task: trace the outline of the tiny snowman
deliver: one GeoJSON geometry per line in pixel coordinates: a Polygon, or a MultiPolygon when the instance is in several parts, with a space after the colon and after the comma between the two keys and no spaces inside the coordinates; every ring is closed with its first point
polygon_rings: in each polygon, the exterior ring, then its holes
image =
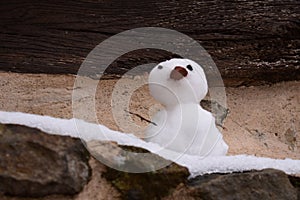
{"type": "Polygon", "coordinates": [[[161,63],[152,69],[149,76],[149,87],[151,95],[164,106],[164,109],[156,113],[151,120],[155,122],[147,127],[145,141],[156,143],[165,149],[181,153],[200,156],[217,156],[226,155],[229,146],[224,142],[222,135],[216,127],[214,118],[211,113],[203,109],[199,103],[206,95],[208,91],[207,81],[203,69],[194,61],[187,59],[172,59],[161,63]]]}

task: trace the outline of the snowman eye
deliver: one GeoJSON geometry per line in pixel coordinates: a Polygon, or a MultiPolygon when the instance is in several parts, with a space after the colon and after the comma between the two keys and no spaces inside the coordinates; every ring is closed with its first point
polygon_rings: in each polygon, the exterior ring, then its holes
{"type": "Polygon", "coordinates": [[[160,69],[164,68],[160,65],[156,68],[160,69]]]}
{"type": "Polygon", "coordinates": [[[188,70],[189,69],[191,71],[193,71],[193,69],[191,65],[188,65],[186,66],[188,70]]]}

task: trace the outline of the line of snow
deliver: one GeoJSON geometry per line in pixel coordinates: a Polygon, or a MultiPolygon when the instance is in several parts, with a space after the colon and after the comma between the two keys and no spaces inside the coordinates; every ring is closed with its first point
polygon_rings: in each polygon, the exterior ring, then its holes
{"type": "Polygon", "coordinates": [[[79,119],[64,119],[17,112],[8,112],[0,111],[0,123],[5,124],[14,124],[23,125],[34,128],[37,128],[49,134],[68,136],[80,138],[86,141],[94,140],[107,141],[114,141],[121,145],[124,145],[140,147],[148,150],[153,153],[155,153],[166,159],[171,160],[180,165],[187,167],[191,173],[191,177],[194,177],[198,175],[209,173],[224,173],[254,170],[253,169],[259,170],[267,168],[273,168],[281,170],[289,174],[300,174],[300,160],[286,159],[275,159],[259,157],[248,155],[225,156],[215,157],[202,157],[190,155],[180,155],[173,152],[171,153],[162,149],[159,145],[141,140],[132,134],[127,134],[112,130],[102,125],[98,124],[89,123],[79,119]]]}

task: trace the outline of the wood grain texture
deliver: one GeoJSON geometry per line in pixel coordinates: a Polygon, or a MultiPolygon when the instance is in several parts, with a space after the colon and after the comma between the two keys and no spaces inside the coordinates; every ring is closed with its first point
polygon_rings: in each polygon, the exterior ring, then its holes
{"type": "MultiPolygon", "coordinates": [[[[31,1],[21,0],[14,0],[0,3],[0,70],[27,73],[67,73],[76,74],[83,60],[94,47],[111,36],[129,29],[150,26],[167,28],[182,32],[196,40],[209,52],[217,65],[227,85],[246,85],[264,82],[273,82],[300,79],[299,71],[300,49],[300,2],[296,0],[272,1],[257,0],[253,1],[190,1],[186,0],[174,1],[159,1],[149,0],[145,1],[129,0],[121,1],[101,0],[59,1],[35,0],[31,1]]],[[[107,73],[112,74],[121,74],[140,64],[151,62],[158,62],[174,56],[169,53],[158,51],[140,50],[122,56],[112,64],[107,73]]]]}

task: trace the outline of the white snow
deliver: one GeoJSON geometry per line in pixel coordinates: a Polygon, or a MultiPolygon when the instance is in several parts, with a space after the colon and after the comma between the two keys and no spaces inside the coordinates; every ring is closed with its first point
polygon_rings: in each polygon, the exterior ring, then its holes
{"type": "Polygon", "coordinates": [[[184,59],[174,58],[170,60],[162,62],[152,69],[149,76],[149,89],[152,96],[164,106],[164,109],[156,113],[151,119],[156,125],[150,124],[147,129],[145,140],[150,142],[154,142],[174,151],[188,153],[192,155],[207,156],[222,156],[227,154],[228,146],[223,139],[222,135],[217,128],[215,124],[215,119],[212,114],[201,107],[199,103],[206,95],[208,91],[208,86],[204,71],[200,65],[189,59],[184,59]],[[173,74],[181,74],[178,77],[173,74]]]}
{"type": "Polygon", "coordinates": [[[89,123],[79,119],[63,119],[17,112],[8,112],[0,111],[0,123],[7,124],[17,124],[39,129],[49,134],[69,136],[73,137],[80,138],[86,141],[94,140],[107,141],[113,141],[119,144],[141,147],[159,155],[162,157],[173,161],[180,165],[187,167],[191,173],[191,177],[194,177],[198,175],[217,172],[223,173],[245,171],[254,169],[258,170],[268,168],[273,168],[281,170],[289,174],[300,174],[300,160],[286,159],[276,159],[257,157],[250,155],[223,156],[209,157],[203,157],[187,155],[177,155],[173,152],[171,153],[167,151],[160,151],[162,148],[158,145],[150,142],[146,142],[138,138],[132,134],[127,134],[112,130],[102,125],[98,124],[89,123]],[[78,128],[80,131],[80,135],[78,130],[78,128]]]}

